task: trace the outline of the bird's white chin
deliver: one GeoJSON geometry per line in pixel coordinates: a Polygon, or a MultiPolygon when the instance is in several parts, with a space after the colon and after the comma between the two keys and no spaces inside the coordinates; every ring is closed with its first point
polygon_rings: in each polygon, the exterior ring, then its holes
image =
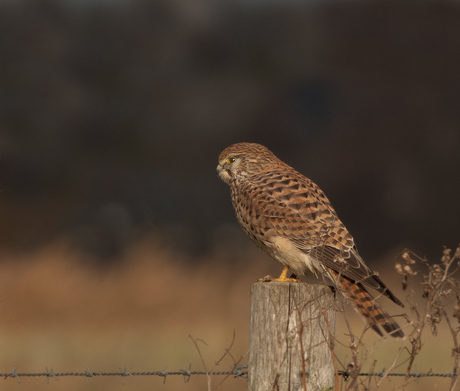
{"type": "Polygon", "coordinates": [[[227,170],[226,170],[220,165],[218,165],[217,168],[217,172],[219,176],[225,183],[229,184],[231,179],[231,178],[227,170]]]}

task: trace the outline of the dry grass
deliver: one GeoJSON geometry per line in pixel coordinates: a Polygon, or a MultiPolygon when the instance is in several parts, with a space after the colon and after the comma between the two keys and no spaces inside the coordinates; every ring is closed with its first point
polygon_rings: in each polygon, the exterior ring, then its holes
{"type": "MultiPolygon", "coordinates": [[[[14,364],[19,372],[43,372],[46,366],[56,372],[85,371],[87,366],[94,371],[115,371],[125,368],[129,371],[143,371],[188,369],[190,362],[193,370],[204,370],[197,349],[188,335],[207,341],[200,346],[206,364],[211,368],[231,342],[234,330],[237,336],[231,352],[236,359],[244,356],[242,363],[247,362],[249,303],[249,292],[251,284],[264,274],[279,272],[279,267],[251,245],[235,262],[223,261],[218,253],[205,259],[193,260],[169,248],[165,248],[154,238],[147,238],[131,248],[119,264],[108,268],[95,268],[83,255],[69,249],[65,243],[57,243],[32,254],[20,255],[2,254],[0,268],[0,305],[2,316],[0,327],[0,372],[10,372],[14,364]]],[[[44,378],[22,378],[19,385],[15,379],[2,380],[9,390],[77,390],[158,389],[165,390],[205,390],[207,382],[205,376],[194,376],[186,386],[181,377],[169,377],[165,385],[160,377],[127,377],[123,386],[120,378],[92,378],[86,383],[84,378],[71,378],[51,379],[48,386],[44,378]]],[[[427,336],[416,363],[419,373],[430,370],[448,373],[451,369],[451,341],[443,336],[446,331],[441,323],[438,337],[427,336]]],[[[366,360],[362,370],[367,370],[376,359],[376,371],[389,366],[396,355],[400,344],[396,339],[380,340],[370,333],[366,333],[366,360]]],[[[406,389],[411,390],[445,389],[450,381],[437,378],[424,380],[406,389]]],[[[246,390],[246,380],[229,378],[219,386],[218,390],[246,390]]],[[[345,366],[351,355],[348,349],[337,346],[338,356],[345,366]]],[[[354,329],[363,330],[363,324],[359,317],[348,311],[354,329]]],[[[345,329],[339,314],[337,334],[346,344],[345,329]]],[[[396,388],[402,383],[395,379],[378,389],[387,390],[396,388]]],[[[232,362],[228,358],[219,364],[218,370],[231,370],[232,362]]],[[[398,309],[386,302],[389,312],[397,313],[398,309]]],[[[221,382],[222,376],[213,379],[213,389],[221,382]]],[[[395,273],[391,273],[394,282],[389,285],[396,286],[395,273]]]]}

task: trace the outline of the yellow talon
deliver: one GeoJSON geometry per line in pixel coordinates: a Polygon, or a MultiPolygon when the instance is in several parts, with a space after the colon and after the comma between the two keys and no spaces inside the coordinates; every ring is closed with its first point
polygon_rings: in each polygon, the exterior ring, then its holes
{"type": "Polygon", "coordinates": [[[274,278],[269,275],[266,276],[260,279],[259,278],[259,282],[300,282],[300,279],[297,278],[287,277],[287,274],[289,267],[286,266],[278,278],[274,278]]]}

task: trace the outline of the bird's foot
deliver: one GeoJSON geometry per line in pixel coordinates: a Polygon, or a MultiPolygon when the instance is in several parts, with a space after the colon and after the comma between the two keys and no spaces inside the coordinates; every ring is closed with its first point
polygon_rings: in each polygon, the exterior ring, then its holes
{"type": "Polygon", "coordinates": [[[259,279],[259,282],[300,282],[300,280],[295,274],[291,274],[290,278],[282,275],[281,276],[277,278],[273,278],[272,276],[268,275],[264,277],[259,279]]]}

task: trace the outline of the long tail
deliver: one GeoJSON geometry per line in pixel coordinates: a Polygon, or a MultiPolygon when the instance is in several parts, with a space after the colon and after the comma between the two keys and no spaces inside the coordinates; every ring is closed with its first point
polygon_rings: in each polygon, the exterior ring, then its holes
{"type": "Polygon", "coordinates": [[[388,333],[393,337],[401,338],[405,337],[404,333],[396,321],[394,321],[390,315],[384,311],[381,307],[362,285],[354,282],[336,272],[331,269],[327,270],[333,278],[339,289],[345,294],[350,297],[357,311],[363,316],[365,320],[374,331],[381,336],[383,335],[379,327],[379,324],[388,333]]]}

